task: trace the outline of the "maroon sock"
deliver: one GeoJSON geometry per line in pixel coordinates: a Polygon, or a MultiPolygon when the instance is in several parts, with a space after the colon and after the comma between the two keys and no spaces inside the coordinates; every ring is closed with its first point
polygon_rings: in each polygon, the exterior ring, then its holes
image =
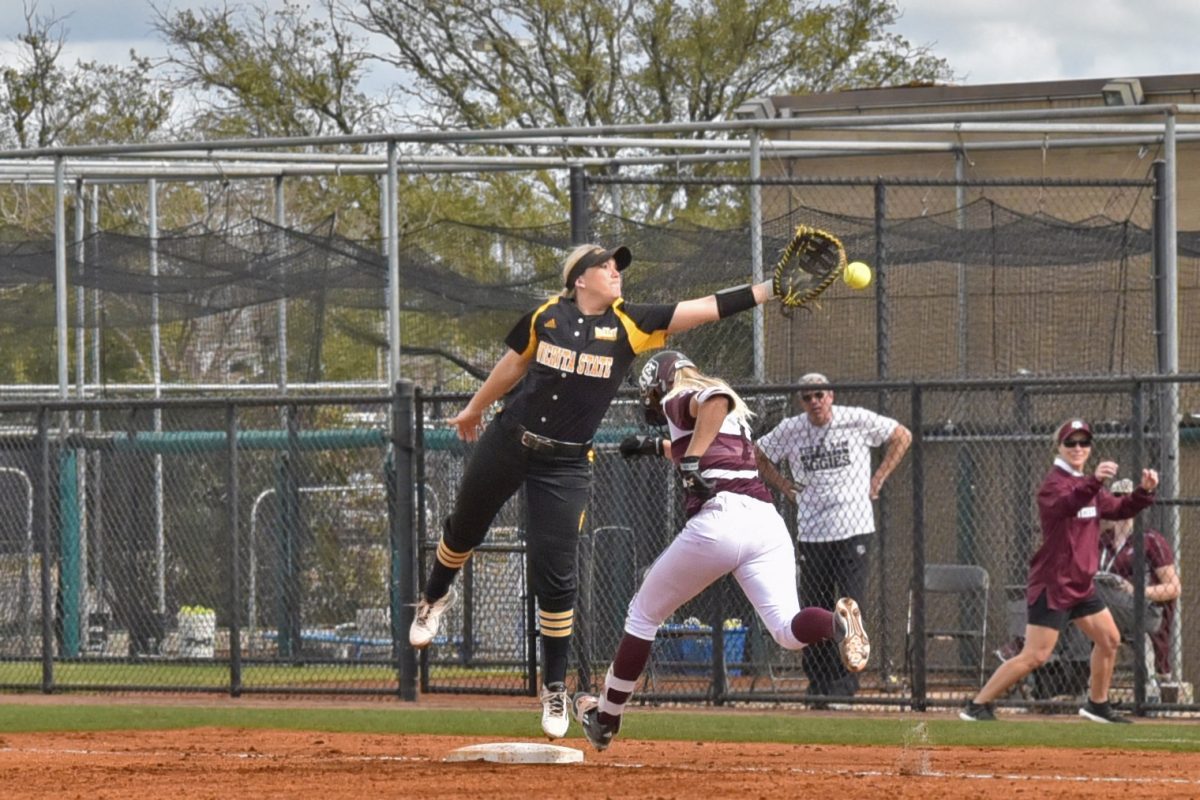
{"type": "Polygon", "coordinates": [[[833,638],[834,632],[834,622],[832,612],[823,608],[811,607],[806,607],[794,616],[791,622],[791,630],[794,636],[802,643],[806,645],[812,644],[833,638]]]}
{"type": "MultiPolygon", "coordinates": [[[[636,637],[626,633],[619,643],[612,665],[613,676],[622,680],[637,681],[649,660],[653,642],[636,637]]],[[[614,704],[624,704],[631,697],[632,692],[621,692],[609,689],[607,693],[607,699],[614,704]]],[[[600,711],[598,718],[602,724],[611,726],[619,723],[620,718],[600,711]]]]}

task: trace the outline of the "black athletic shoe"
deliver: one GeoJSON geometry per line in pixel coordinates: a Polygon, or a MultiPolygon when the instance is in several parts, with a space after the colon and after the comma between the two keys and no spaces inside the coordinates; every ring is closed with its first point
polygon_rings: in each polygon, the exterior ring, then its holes
{"type": "Polygon", "coordinates": [[[1125,716],[1116,713],[1108,702],[1096,703],[1089,699],[1079,711],[1079,715],[1098,723],[1118,723],[1129,724],[1133,721],[1125,716]]]}
{"type": "Polygon", "coordinates": [[[965,707],[958,713],[961,720],[971,722],[977,722],[996,721],[992,704],[977,704],[970,700],[965,707]]]}
{"type": "Polygon", "coordinates": [[[605,751],[609,746],[614,736],[619,730],[619,724],[611,727],[600,722],[599,718],[598,697],[580,692],[575,695],[572,701],[573,715],[580,724],[589,743],[598,751],[605,751]]]}

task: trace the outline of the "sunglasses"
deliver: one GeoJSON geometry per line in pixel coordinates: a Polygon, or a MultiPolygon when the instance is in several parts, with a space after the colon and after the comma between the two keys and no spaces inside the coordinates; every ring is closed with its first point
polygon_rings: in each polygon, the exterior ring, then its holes
{"type": "Polygon", "coordinates": [[[804,402],[810,402],[814,400],[823,400],[825,396],[825,391],[817,391],[815,392],[801,394],[800,399],[804,402]]]}
{"type": "Polygon", "coordinates": [[[1085,448],[1089,448],[1093,445],[1090,439],[1067,439],[1062,444],[1064,448],[1073,448],[1078,447],[1085,448]]]}

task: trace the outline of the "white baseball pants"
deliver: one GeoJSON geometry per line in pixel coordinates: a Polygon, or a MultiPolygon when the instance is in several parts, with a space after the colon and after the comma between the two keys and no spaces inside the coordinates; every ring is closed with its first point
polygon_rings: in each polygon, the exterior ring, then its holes
{"type": "Polygon", "coordinates": [[[706,502],[652,565],[631,603],[625,625],[625,632],[645,640],[654,640],[660,625],[682,605],[722,576],[732,573],[774,639],[785,649],[798,650],[805,646],[792,634],[791,621],[800,610],[796,584],[795,552],[785,524],[773,505],[741,494],[722,492],[706,502]]]}

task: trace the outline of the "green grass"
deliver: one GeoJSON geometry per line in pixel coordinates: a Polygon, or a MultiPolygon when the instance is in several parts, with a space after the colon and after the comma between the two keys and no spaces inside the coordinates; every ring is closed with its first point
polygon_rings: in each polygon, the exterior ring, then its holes
{"type": "MultiPolygon", "coordinates": [[[[56,684],[74,686],[138,685],[155,687],[222,688],[230,685],[228,664],[184,664],[152,661],[141,663],[117,662],[110,664],[60,662],[55,664],[54,679],[56,684]]],[[[395,669],[389,665],[309,664],[299,666],[272,664],[268,665],[246,665],[242,671],[243,685],[261,687],[300,687],[314,685],[336,686],[350,683],[395,684],[397,677],[395,669]]],[[[0,662],[0,684],[11,685],[24,684],[34,688],[41,686],[41,664],[30,662],[0,662]]]]}
{"type": "MultiPolygon", "coordinates": [[[[903,714],[893,718],[848,715],[844,718],[777,712],[759,714],[632,710],[626,716],[621,737],[667,740],[899,746],[912,741],[916,724],[923,723],[930,746],[1111,748],[1200,752],[1200,725],[1141,722],[1130,726],[1098,725],[1080,720],[1044,718],[1034,721],[1003,721],[992,724],[965,723],[940,715],[903,714]]],[[[402,705],[387,709],[298,707],[281,701],[279,708],[237,707],[238,700],[227,700],[220,706],[6,704],[0,701],[0,733],[51,731],[178,729],[196,727],[299,730],[377,734],[433,734],[512,738],[541,738],[539,719],[533,700],[528,711],[475,711],[402,705]]]]}
{"type": "MultiPolygon", "coordinates": [[[[198,688],[220,688],[229,686],[229,665],[221,662],[189,664],[162,661],[132,662],[56,662],[54,670],[55,684],[73,686],[145,686],[169,689],[177,687],[198,688]]],[[[244,666],[242,672],[243,685],[261,688],[280,688],[322,685],[335,687],[350,684],[395,685],[398,678],[395,667],[386,663],[339,662],[335,664],[253,664],[244,666]]],[[[8,662],[0,661],[0,684],[8,686],[25,685],[35,689],[41,686],[42,667],[40,661],[8,662]]],[[[470,676],[471,680],[510,679],[516,688],[524,685],[523,672],[515,669],[486,669],[466,671],[457,667],[435,667],[432,671],[433,678],[470,676]]]]}

